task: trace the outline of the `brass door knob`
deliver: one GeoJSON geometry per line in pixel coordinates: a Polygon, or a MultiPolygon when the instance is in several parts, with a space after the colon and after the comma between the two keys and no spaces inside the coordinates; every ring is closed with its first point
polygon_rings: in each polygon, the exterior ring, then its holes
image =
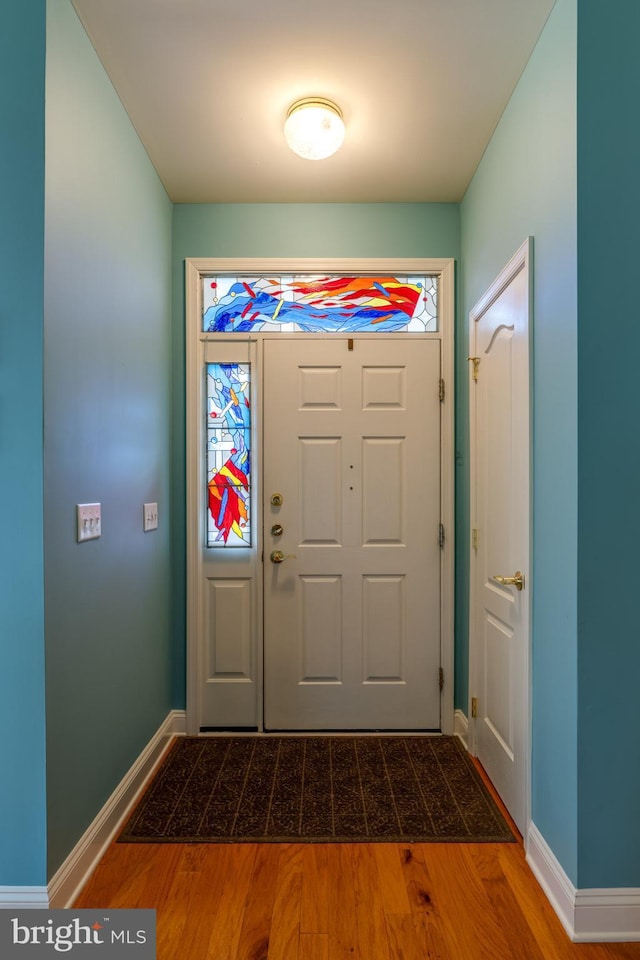
{"type": "Polygon", "coordinates": [[[280,550],[273,550],[270,554],[270,560],[274,563],[279,564],[290,558],[296,558],[296,555],[292,554],[285,554],[280,550]]]}
{"type": "Polygon", "coordinates": [[[283,502],[283,498],[282,494],[278,493],[271,494],[270,501],[271,505],[276,506],[281,506],[283,502]]]}
{"type": "Polygon", "coordinates": [[[523,591],[525,584],[525,577],[520,571],[516,571],[513,577],[506,576],[494,575],[492,579],[503,585],[514,585],[518,591],[523,591]]]}

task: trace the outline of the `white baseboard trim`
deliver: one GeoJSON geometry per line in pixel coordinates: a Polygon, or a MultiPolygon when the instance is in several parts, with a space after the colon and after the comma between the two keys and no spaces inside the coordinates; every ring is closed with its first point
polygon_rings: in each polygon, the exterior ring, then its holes
{"type": "Polygon", "coordinates": [[[47,909],[49,905],[48,888],[45,886],[0,886],[0,909],[20,910],[33,908],[34,909],[47,909]]]}
{"type": "Polygon", "coordinates": [[[186,735],[187,729],[186,710],[174,710],[171,715],[173,719],[173,735],[178,736],[186,735]]]}
{"type": "Polygon", "coordinates": [[[71,906],[157,768],[172,737],[184,734],[186,727],[186,716],[184,711],[171,711],[162,724],[49,883],[48,888],[48,903],[42,904],[51,908],[67,908],[71,906]]]}
{"type": "Polygon", "coordinates": [[[577,890],[574,931],[573,939],[577,942],[605,941],[612,942],[640,942],[640,888],[593,888],[577,890]]]}
{"type": "Polygon", "coordinates": [[[456,709],[454,713],[454,735],[460,739],[467,750],[469,749],[468,738],[468,721],[467,717],[461,709],[456,709]]]}
{"type": "Polygon", "coordinates": [[[539,830],[531,822],[527,837],[527,861],[570,938],[573,942],[640,942],[640,888],[578,889],[574,887],[539,830]]]}
{"type": "Polygon", "coordinates": [[[531,822],[527,833],[526,850],[526,858],[529,865],[554,910],[570,938],[574,938],[574,919],[576,890],[537,827],[531,822]]]}

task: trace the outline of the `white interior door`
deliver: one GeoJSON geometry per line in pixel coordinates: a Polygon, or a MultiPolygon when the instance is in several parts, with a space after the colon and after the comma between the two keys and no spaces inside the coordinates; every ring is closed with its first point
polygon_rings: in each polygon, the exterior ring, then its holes
{"type": "Polygon", "coordinates": [[[475,450],[471,481],[472,507],[471,685],[472,715],[475,707],[475,749],[479,759],[523,834],[527,818],[529,695],[529,605],[530,589],[529,533],[530,523],[529,494],[530,419],[529,408],[529,291],[528,246],[524,245],[471,313],[470,343],[472,356],[471,409],[472,444],[475,450]]]}
{"type": "Polygon", "coordinates": [[[264,343],[264,541],[265,723],[266,729],[438,729],[440,725],[439,667],[440,663],[440,342],[433,340],[377,338],[272,339],[264,343]]]}

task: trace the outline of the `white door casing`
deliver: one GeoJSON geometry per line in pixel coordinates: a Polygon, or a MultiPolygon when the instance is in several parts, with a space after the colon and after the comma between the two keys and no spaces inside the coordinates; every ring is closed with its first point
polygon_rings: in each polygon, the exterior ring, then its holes
{"type": "Polygon", "coordinates": [[[385,729],[440,729],[439,669],[440,665],[440,343],[436,340],[376,337],[270,340],[265,343],[264,384],[264,549],[265,727],[276,730],[385,729]]]}
{"type": "MultiPolygon", "coordinates": [[[[453,395],[454,266],[451,260],[398,260],[208,259],[187,260],[185,266],[186,295],[187,521],[187,731],[193,735],[204,727],[263,729],[262,554],[270,545],[263,541],[260,518],[263,493],[261,471],[254,468],[254,516],[256,536],[252,548],[229,551],[203,548],[206,511],[206,480],[202,452],[204,448],[204,361],[252,362],[254,384],[263,384],[263,351],[271,338],[303,340],[310,335],[260,334],[210,334],[202,331],[202,279],[217,274],[245,275],[268,274],[339,274],[348,275],[437,274],[439,278],[439,329],[437,334],[404,335],[408,351],[417,340],[438,340],[447,399],[441,404],[440,513],[445,532],[445,544],[440,553],[440,660],[444,673],[444,685],[440,693],[441,731],[453,733],[453,520],[453,395]]],[[[252,394],[254,421],[254,463],[262,459],[262,432],[261,385],[252,394]]],[[[376,334],[371,339],[381,342],[388,334],[376,334]]]]}
{"type": "Polygon", "coordinates": [[[531,588],[530,535],[530,400],[529,396],[530,332],[530,241],[525,242],[470,313],[471,526],[470,671],[470,718],[471,746],[495,786],[521,832],[525,834],[529,816],[530,720],[530,606],[531,588]],[[521,582],[499,582],[496,577],[521,582]]]}

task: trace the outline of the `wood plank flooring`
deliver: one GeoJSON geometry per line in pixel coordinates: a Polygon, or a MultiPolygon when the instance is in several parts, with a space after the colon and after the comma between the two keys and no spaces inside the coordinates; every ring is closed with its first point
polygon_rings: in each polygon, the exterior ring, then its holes
{"type": "Polygon", "coordinates": [[[157,912],[157,960],[353,960],[611,960],[640,960],[640,944],[571,944],[526,864],[520,844],[323,844],[122,845],[112,845],[76,903],[77,908],[155,908],[157,912]]]}
{"type": "Polygon", "coordinates": [[[640,960],[640,944],[572,944],[525,862],[522,844],[119,844],[112,844],[75,904],[77,908],[155,908],[157,912],[157,960],[573,960],[640,960]]]}

